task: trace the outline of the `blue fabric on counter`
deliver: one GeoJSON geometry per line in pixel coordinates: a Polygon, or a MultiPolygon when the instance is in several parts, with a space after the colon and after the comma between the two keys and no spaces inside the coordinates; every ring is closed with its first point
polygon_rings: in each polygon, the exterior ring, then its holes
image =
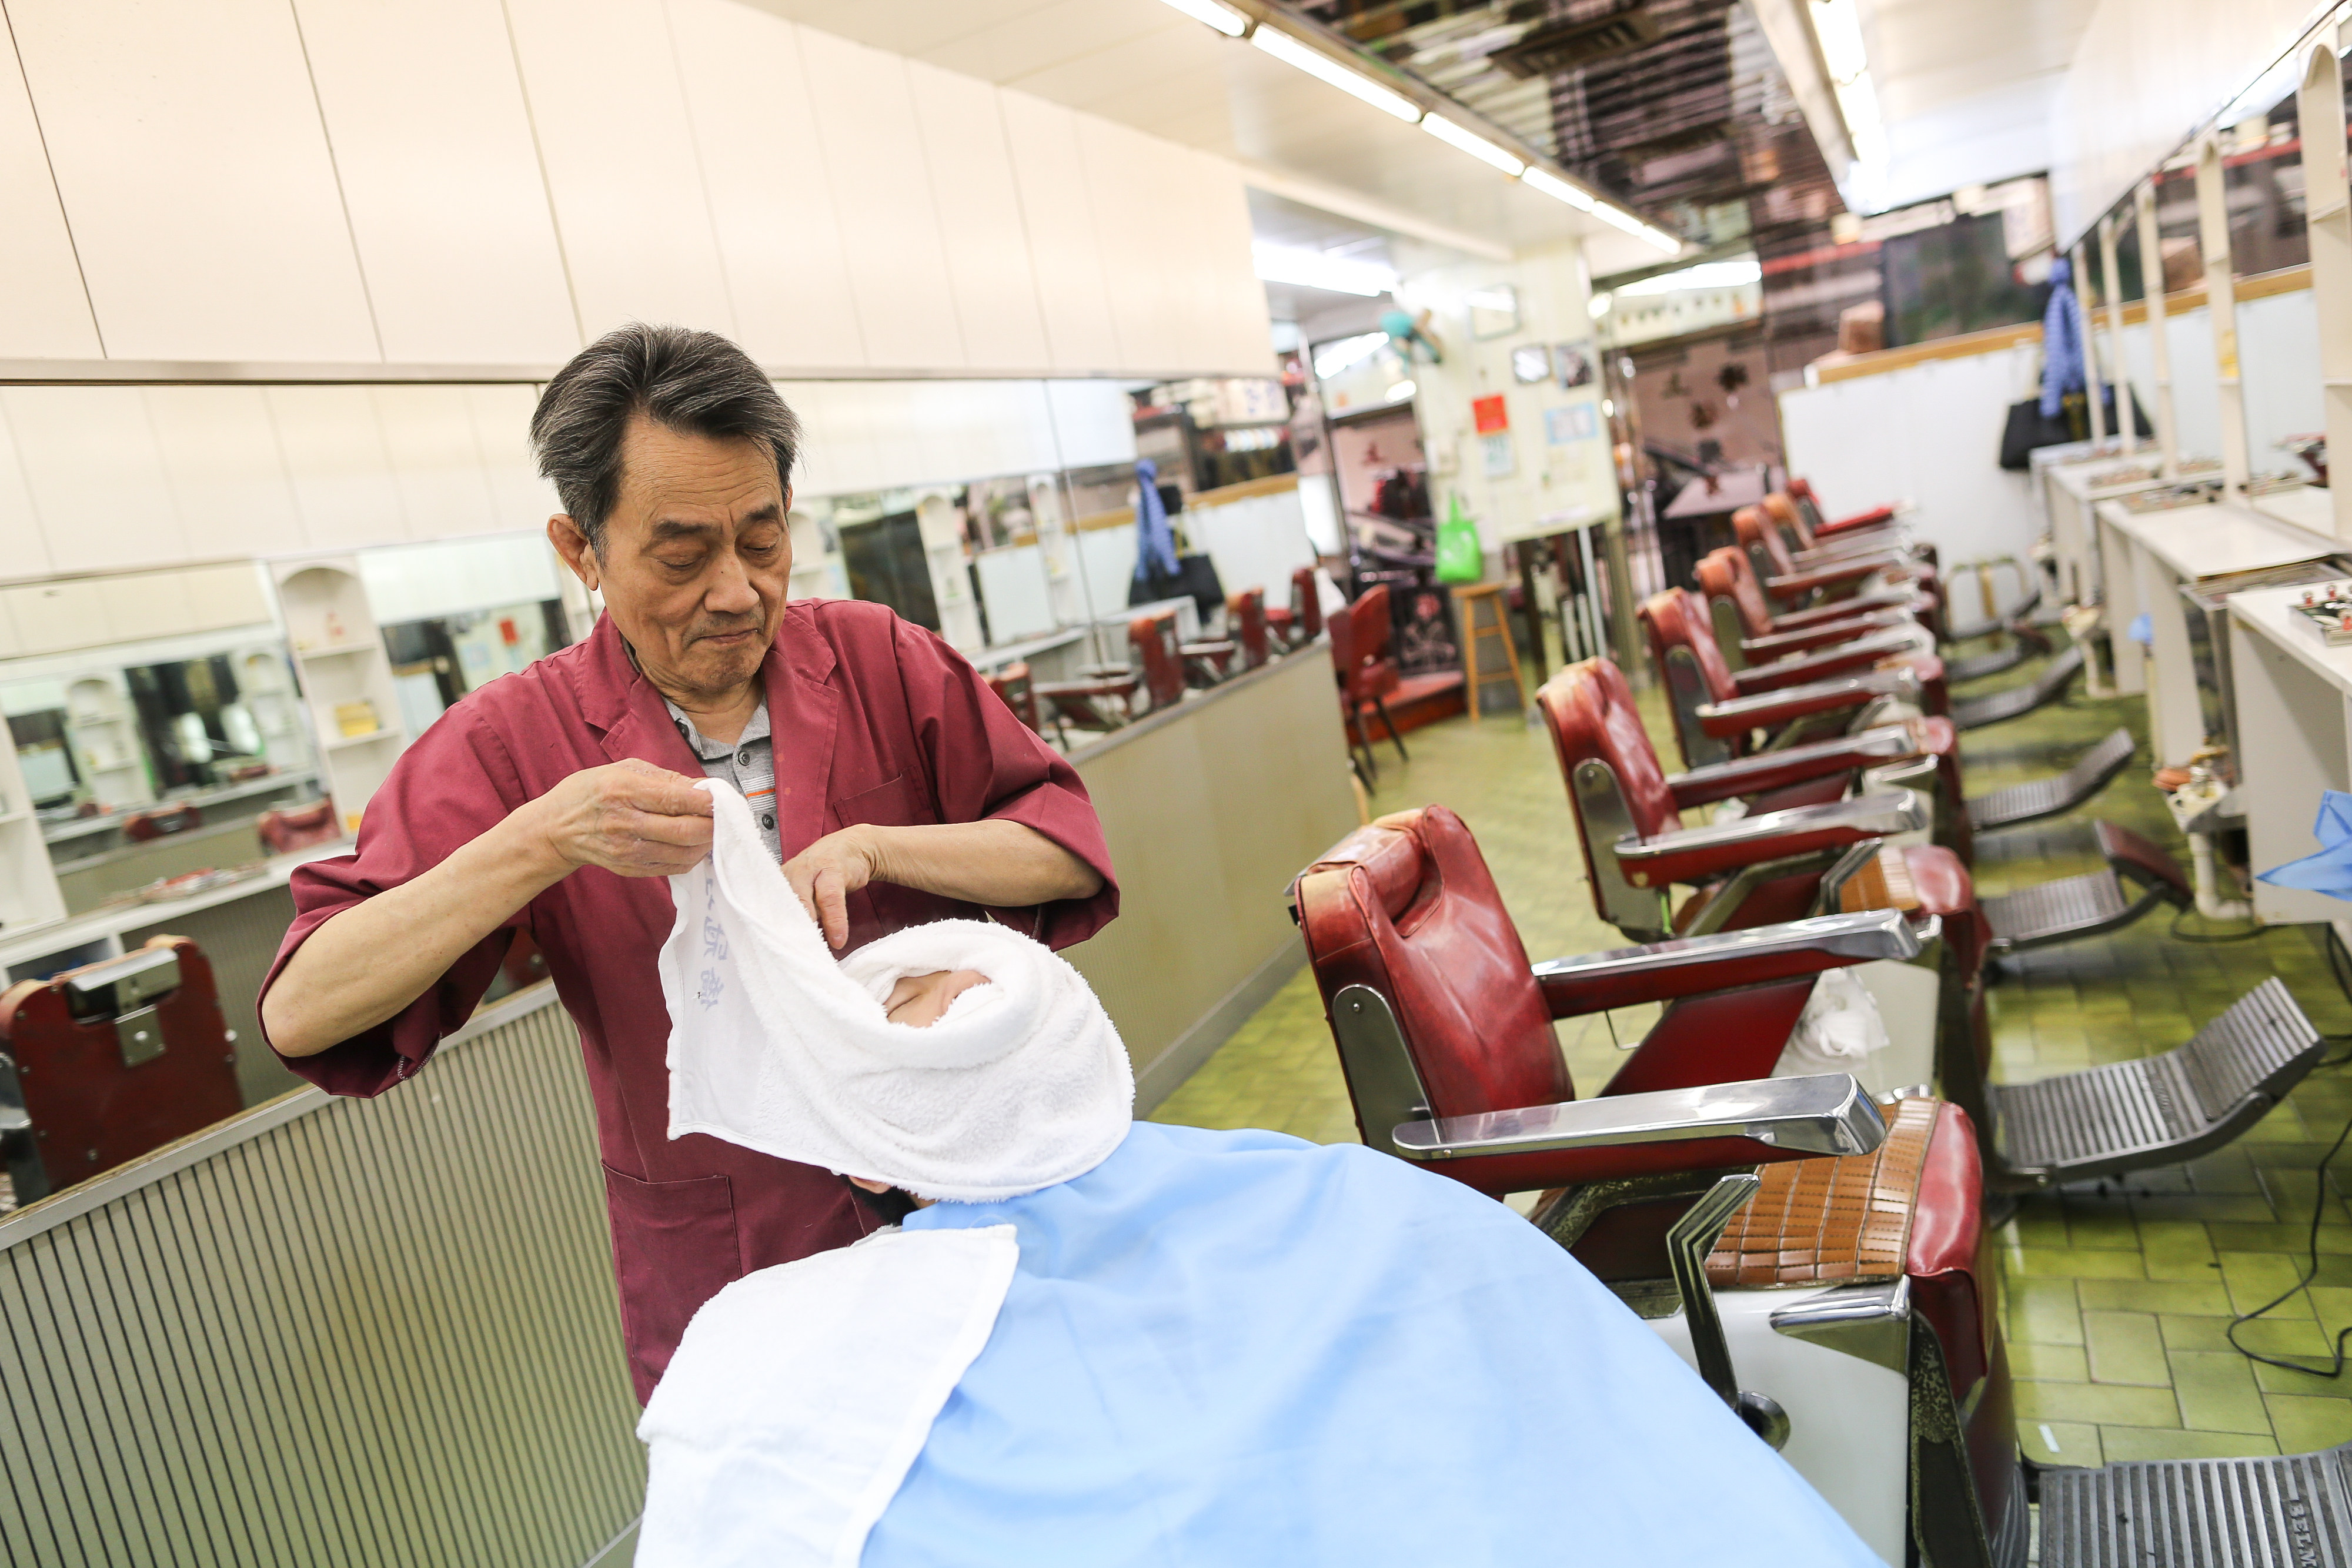
{"type": "Polygon", "coordinates": [[[1014,1225],[1021,1259],[991,1338],[934,1422],[926,1446],[866,1544],[863,1568],[1348,1563],[1351,1567],[1558,1563],[1837,1568],[1878,1561],[1819,1496],[1737,1419],[1662,1340],[1565,1252],[1504,1205],[1359,1145],[1317,1146],[1283,1134],[1138,1124],[1106,1163],[1082,1176],[1015,1200],[932,1205],[906,1218],[907,1229],[1014,1225]]]}
{"type": "Polygon", "coordinates": [[[1181,571],[1175,549],[1172,531],[1158,490],[1156,463],[1141,459],[1135,465],[1138,480],[1137,528],[1138,558],[1133,578],[1141,580],[1158,573],[1171,577],[1181,571]]]}
{"type": "Polygon", "coordinates": [[[2084,390],[2086,384],[2084,317],[2080,301],[2071,280],[2071,265],[2063,257],[2053,261],[2050,276],[2051,289],[2043,319],[2044,366],[2039,412],[2046,419],[2059,415],[2064,392],[2084,390]]]}
{"type": "Polygon", "coordinates": [[[2152,647],[2153,639],[2152,616],[2150,612],[2143,612],[2132,620],[2127,629],[2128,639],[2146,647],[2152,647]]]}
{"type": "Polygon", "coordinates": [[[2277,886],[2315,892],[2352,902],[2352,794],[2330,789],[2324,791],[2313,831],[2322,847],[2317,852],[2259,873],[2259,880],[2277,886]]]}

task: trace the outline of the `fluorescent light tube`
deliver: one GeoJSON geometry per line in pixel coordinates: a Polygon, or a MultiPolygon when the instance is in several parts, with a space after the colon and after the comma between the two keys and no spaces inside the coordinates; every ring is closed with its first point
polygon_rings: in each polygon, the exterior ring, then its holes
{"type": "Polygon", "coordinates": [[[1605,202],[1596,204],[1593,209],[1594,215],[1615,227],[1669,254],[1678,253],[1682,248],[1681,240],[1605,202]]]}
{"type": "Polygon", "coordinates": [[[1202,23],[1230,37],[1240,37],[1247,31],[1250,18],[1214,0],[1163,0],[1164,4],[1195,20],[1202,23]]]}
{"type": "Polygon", "coordinates": [[[1432,112],[1420,122],[1423,130],[1438,139],[1514,177],[1520,176],[1528,167],[1524,162],[1502,148],[1475,134],[1440,115],[1432,112]]]}
{"type": "Polygon", "coordinates": [[[1394,287],[1399,278],[1393,269],[1384,265],[1261,241],[1253,244],[1255,272],[1261,280],[1296,285],[1366,297],[1375,297],[1394,287]]]}
{"type": "Polygon", "coordinates": [[[1530,166],[1522,176],[1523,183],[1528,187],[1580,211],[1591,212],[1595,208],[1595,199],[1591,193],[1555,176],[1544,170],[1530,166]]]}
{"type": "Polygon", "coordinates": [[[1253,45],[1268,55],[1324,81],[1398,119],[1410,123],[1421,120],[1422,110],[1417,103],[1271,26],[1262,25],[1250,36],[1253,45]]]}

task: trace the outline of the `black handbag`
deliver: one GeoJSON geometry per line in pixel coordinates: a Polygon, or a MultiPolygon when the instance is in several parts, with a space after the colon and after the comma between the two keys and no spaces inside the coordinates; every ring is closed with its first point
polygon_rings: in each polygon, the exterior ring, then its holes
{"type": "Polygon", "coordinates": [[[1154,568],[1130,580],[1129,607],[1184,597],[1192,597],[1204,625],[1224,603],[1224,595],[1213,561],[1205,553],[1180,556],[1177,572],[1171,573],[1154,568]]]}
{"type": "Polygon", "coordinates": [[[2040,447],[2068,443],[2075,439],[2064,413],[2046,418],[2041,413],[2039,396],[2010,405],[2000,448],[2000,466],[2005,470],[2023,472],[2030,468],[2030,453],[2040,447]]]}

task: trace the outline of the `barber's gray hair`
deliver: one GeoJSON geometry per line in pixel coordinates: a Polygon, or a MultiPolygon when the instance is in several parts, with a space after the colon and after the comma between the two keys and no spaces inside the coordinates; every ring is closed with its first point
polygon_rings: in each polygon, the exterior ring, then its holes
{"type": "Polygon", "coordinates": [[[676,432],[718,438],[746,438],[765,444],[775,458],[780,482],[788,486],[800,437],[799,422],[771,382],[740,347],[719,334],[668,325],[630,324],[605,334],[570,361],[548,384],[536,408],[530,432],[541,474],[552,484],[565,510],[602,559],[606,522],[618,495],[623,436],[631,415],[641,412],[676,432]]]}

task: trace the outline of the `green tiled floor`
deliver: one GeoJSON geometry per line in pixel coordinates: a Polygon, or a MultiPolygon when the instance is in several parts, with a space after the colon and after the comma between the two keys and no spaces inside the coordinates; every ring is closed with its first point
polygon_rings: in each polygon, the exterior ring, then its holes
{"type": "MultiPolygon", "coordinates": [[[[2297,1451],[2352,1440],[2352,1372],[2337,1381],[2253,1364],[2227,1345],[2228,1322],[2294,1283],[2309,1224],[2317,1162],[2352,1112],[2352,1068],[2317,1072],[2243,1141],[2194,1164],[2028,1199],[1999,1233],[2005,1327],[2017,1380],[2021,1440],[2034,1458],[2063,1463],[2297,1451]]],[[[2352,1032],[2352,1017],[2312,931],[2274,927],[2254,940],[2200,946],[2171,936],[2166,909],[2123,933],[2016,959],[1990,993],[1998,1077],[2016,1082],[2170,1049],[2269,974],[2281,975],[2322,1030],[2352,1032]]],[[[1460,812],[1478,837],[1533,958],[1622,944],[1593,911],[1576,853],[1569,809],[1546,737],[1505,718],[1474,726],[1463,718],[1408,735],[1409,765],[1383,747],[1377,813],[1439,801],[1460,812]]],[[[1302,971],[1156,1113],[1156,1119],[1211,1126],[1265,1126],[1326,1142],[1354,1138],[1351,1113],[1311,977],[1302,971]]],[[[2142,759],[2076,816],[1980,841],[1976,880],[1987,894],[2098,866],[2086,821],[2100,815],[2187,854],[2147,778],[2142,759]]],[[[2146,736],[2139,700],[2093,701],[2077,693],[2066,705],[1965,738],[1971,793],[2047,774],[2118,723],[2146,736]]],[[[2352,1218],[2342,1170],[2328,1178],[2317,1286],[2239,1335],[2265,1353],[2324,1357],[2334,1333],[2352,1324],[2352,1218]]],[[[1612,1037],[1631,1046],[1654,1015],[1646,1009],[1562,1026],[1563,1049],[1582,1092],[1604,1082],[1620,1057],[1612,1037]]],[[[1652,736],[1672,747],[1662,712],[1644,698],[1652,736]]]]}

